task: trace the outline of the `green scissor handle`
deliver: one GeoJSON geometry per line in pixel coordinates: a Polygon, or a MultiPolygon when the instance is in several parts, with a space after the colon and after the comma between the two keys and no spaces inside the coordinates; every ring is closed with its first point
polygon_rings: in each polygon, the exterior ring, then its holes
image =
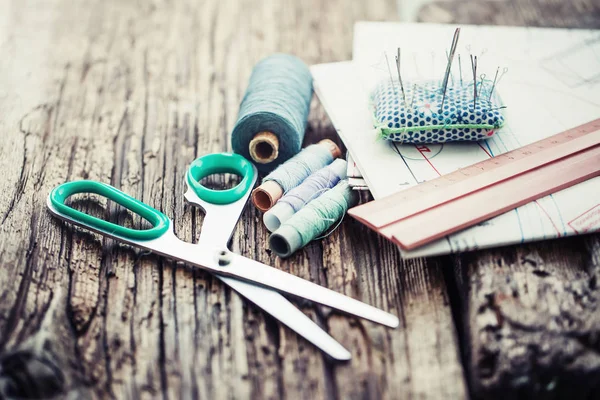
{"type": "Polygon", "coordinates": [[[99,182],[87,180],[81,180],[64,183],[58,186],[51,191],[49,198],[53,207],[62,214],[86,226],[105,232],[134,240],[148,240],[155,239],[163,235],[169,229],[169,221],[168,217],[159,211],[107,184],[99,182]],[[65,204],[65,200],[70,196],[79,193],[92,193],[100,195],[112,200],[145,219],[152,224],[152,228],[144,230],[133,229],[121,226],[87,214],[77,210],[65,204]]]}
{"type": "Polygon", "coordinates": [[[240,199],[251,189],[255,172],[251,163],[243,157],[237,154],[225,153],[215,153],[202,156],[193,161],[188,170],[186,179],[190,187],[200,199],[212,204],[230,204],[240,199]],[[200,180],[210,175],[219,173],[231,173],[242,177],[241,182],[233,188],[224,190],[214,190],[206,187],[199,183],[200,180]]]}

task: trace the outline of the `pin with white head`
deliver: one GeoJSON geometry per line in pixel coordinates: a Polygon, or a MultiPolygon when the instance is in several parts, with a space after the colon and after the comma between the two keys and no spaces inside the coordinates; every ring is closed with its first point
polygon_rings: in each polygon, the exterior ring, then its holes
{"type": "Polygon", "coordinates": [[[508,68],[507,67],[503,68],[502,74],[498,77],[500,67],[498,67],[496,72],[495,77],[493,82],[492,87],[490,91],[489,100],[491,103],[491,100],[494,90],[496,86],[497,85],[508,70],[508,68]]]}
{"type": "Polygon", "coordinates": [[[504,67],[502,71],[502,74],[498,77],[498,81],[495,83],[498,85],[503,77],[507,72],[508,71],[508,67],[504,67]]]}
{"type": "Polygon", "coordinates": [[[483,89],[484,84],[486,76],[485,72],[480,75],[480,79],[478,97],[481,97],[481,93],[483,89]]]}

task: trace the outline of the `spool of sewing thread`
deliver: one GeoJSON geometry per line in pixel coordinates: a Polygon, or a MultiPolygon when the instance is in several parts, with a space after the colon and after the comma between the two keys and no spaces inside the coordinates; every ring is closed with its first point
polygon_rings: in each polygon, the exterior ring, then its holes
{"type": "Polygon", "coordinates": [[[338,146],[330,140],[326,139],[316,144],[308,146],[299,153],[278,167],[266,177],[263,180],[261,185],[252,192],[252,200],[256,207],[263,211],[267,211],[281,198],[283,194],[300,185],[308,176],[327,165],[340,156],[341,152],[338,146]]]}
{"type": "Polygon", "coordinates": [[[306,127],[312,93],[312,76],[307,66],[295,56],[284,54],[274,54],[260,61],[254,68],[245,94],[241,103],[237,121],[232,132],[231,142],[234,151],[254,161],[260,171],[267,172],[289,159],[300,151],[306,127]]]}
{"type": "Polygon", "coordinates": [[[337,221],[341,219],[349,208],[357,204],[358,198],[356,192],[351,189],[347,180],[341,180],[334,188],[327,190],[324,194],[310,202],[296,213],[287,221],[280,226],[269,238],[269,243],[271,250],[281,257],[287,257],[310,242],[312,240],[321,235],[337,221]]]}
{"type": "Polygon", "coordinates": [[[279,228],[281,224],[285,222],[303,207],[312,200],[318,197],[328,189],[333,188],[341,179],[346,179],[347,167],[347,162],[342,159],[336,159],[330,164],[320,169],[312,174],[299,185],[288,192],[270,209],[263,215],[263,221],[268,230],[272,232],[279,228]]]}

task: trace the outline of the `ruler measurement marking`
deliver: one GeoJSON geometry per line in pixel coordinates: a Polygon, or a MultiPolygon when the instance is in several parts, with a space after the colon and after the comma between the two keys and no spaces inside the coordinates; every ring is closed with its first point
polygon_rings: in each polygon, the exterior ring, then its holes
{"type": "Polygon", "coordinates": [[[410,250],[464,228],[480,222],[552,193],[556,189],[560,190],[600,174],[600,148],[596,148],[566,159],[561,162],[551,164],[548,168],[533,170],[518,180],[508,180],[493,186],[488,190],[474,192],[470,195],[434,208],[428,211],[397,222],[382,229],[388,236],[392,236],[394,241],[402,247],[410,250]]]}

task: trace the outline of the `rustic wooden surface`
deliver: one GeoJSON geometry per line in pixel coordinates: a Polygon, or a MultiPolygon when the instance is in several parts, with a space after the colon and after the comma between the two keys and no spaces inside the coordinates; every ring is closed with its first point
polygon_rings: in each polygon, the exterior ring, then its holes
{"type": "MultiPolygon", "coordinates": [[[[397,14],[393,1],[373,1],[366,4],[350,1],[261,2],[213,1],[14,1],[2,7],[0,55],[0,157],[4,178],[0,182],[1,241],[0,246],[0,392],[5,396],[137,397],[264,398],[330,398],[465,397],[466,386],[442,265],[439,261],[401,261],[395,248],[350,219],[329,238],[311,245],[286,262],[266,251],[267,233],[255,208],[247,207],[233,240],[234,250],[395,313],[403,320],[400,329],[392,330],[304,303],[296,303],[354,354],[351,362],[338,365],[325,359],[318,350],[246,302],[219,281],[201,271],[193,272],[162,259],[60,224],[47,213],[44,202],[50,189],[63,181],[86,178],[109,182],[174,217],[177,236],[190,242],[198,236],[202,216],[183,202],[185,167],[198,155],[231,149],[228,138],[253,64],[274,51],[295,53],[309,63],[350,59],[353,24],[357,19],[384,20],[397,14]]],[[[309,141],[336,134],[316,100],[311,115],[309,141]]],[[[114,209],[103,211],[103,203],[83,202],[80,206],[91,213],[131,224],[130,218],[114,209]]]]}
{"type": "MultiPolygon", "coordinates": [[[[401,326],[394,331],[304,302],[295,303],[353,352],[353,360],[343,365],[330,362],[315,348],[245,301],[211,276],[58,223],[44,209],[48,190],[67,180],[87,178],[108,182],[164,211],[175,220],[175,231],[182,240],[196,240],[203,216],[183,202],[183,173],[197,155],[230,149],[228,139],[253,63],[274,51],[291,52],[312,63],[350,59],[353,21],[397,19],[395,1],[260,2],[250,1],[120,1],[15,0],[0,6],[0,164],[5,177],[0,183],[0,389],[1,397],[232,398],[459,398],[472,396],[500,397],[519,394],[550,398],[566,392],[598,395],[600,243],[597,237],[579,238],[436,259],[402,261],[394,247],[354,221],[348,220],[332,235],[283,262],[266,250],[267,233],[255,208],[248,206],[233,238],[234,250],[400,315],[401,326]]],[[[570,9],[559,2],[538,0],[517,5],[513,2],[483,2],[433,3],[422,8],[419,19],[436,22],[532,24],[598,27],[597,4],[579,1],[570,9]]],[[[313,102],[307,142],[327,137],[340,141],[317,100],[313,102]]],[[[133,225],[139,222],[102,202],[79,202],[90,213],[133,225]]]]}

